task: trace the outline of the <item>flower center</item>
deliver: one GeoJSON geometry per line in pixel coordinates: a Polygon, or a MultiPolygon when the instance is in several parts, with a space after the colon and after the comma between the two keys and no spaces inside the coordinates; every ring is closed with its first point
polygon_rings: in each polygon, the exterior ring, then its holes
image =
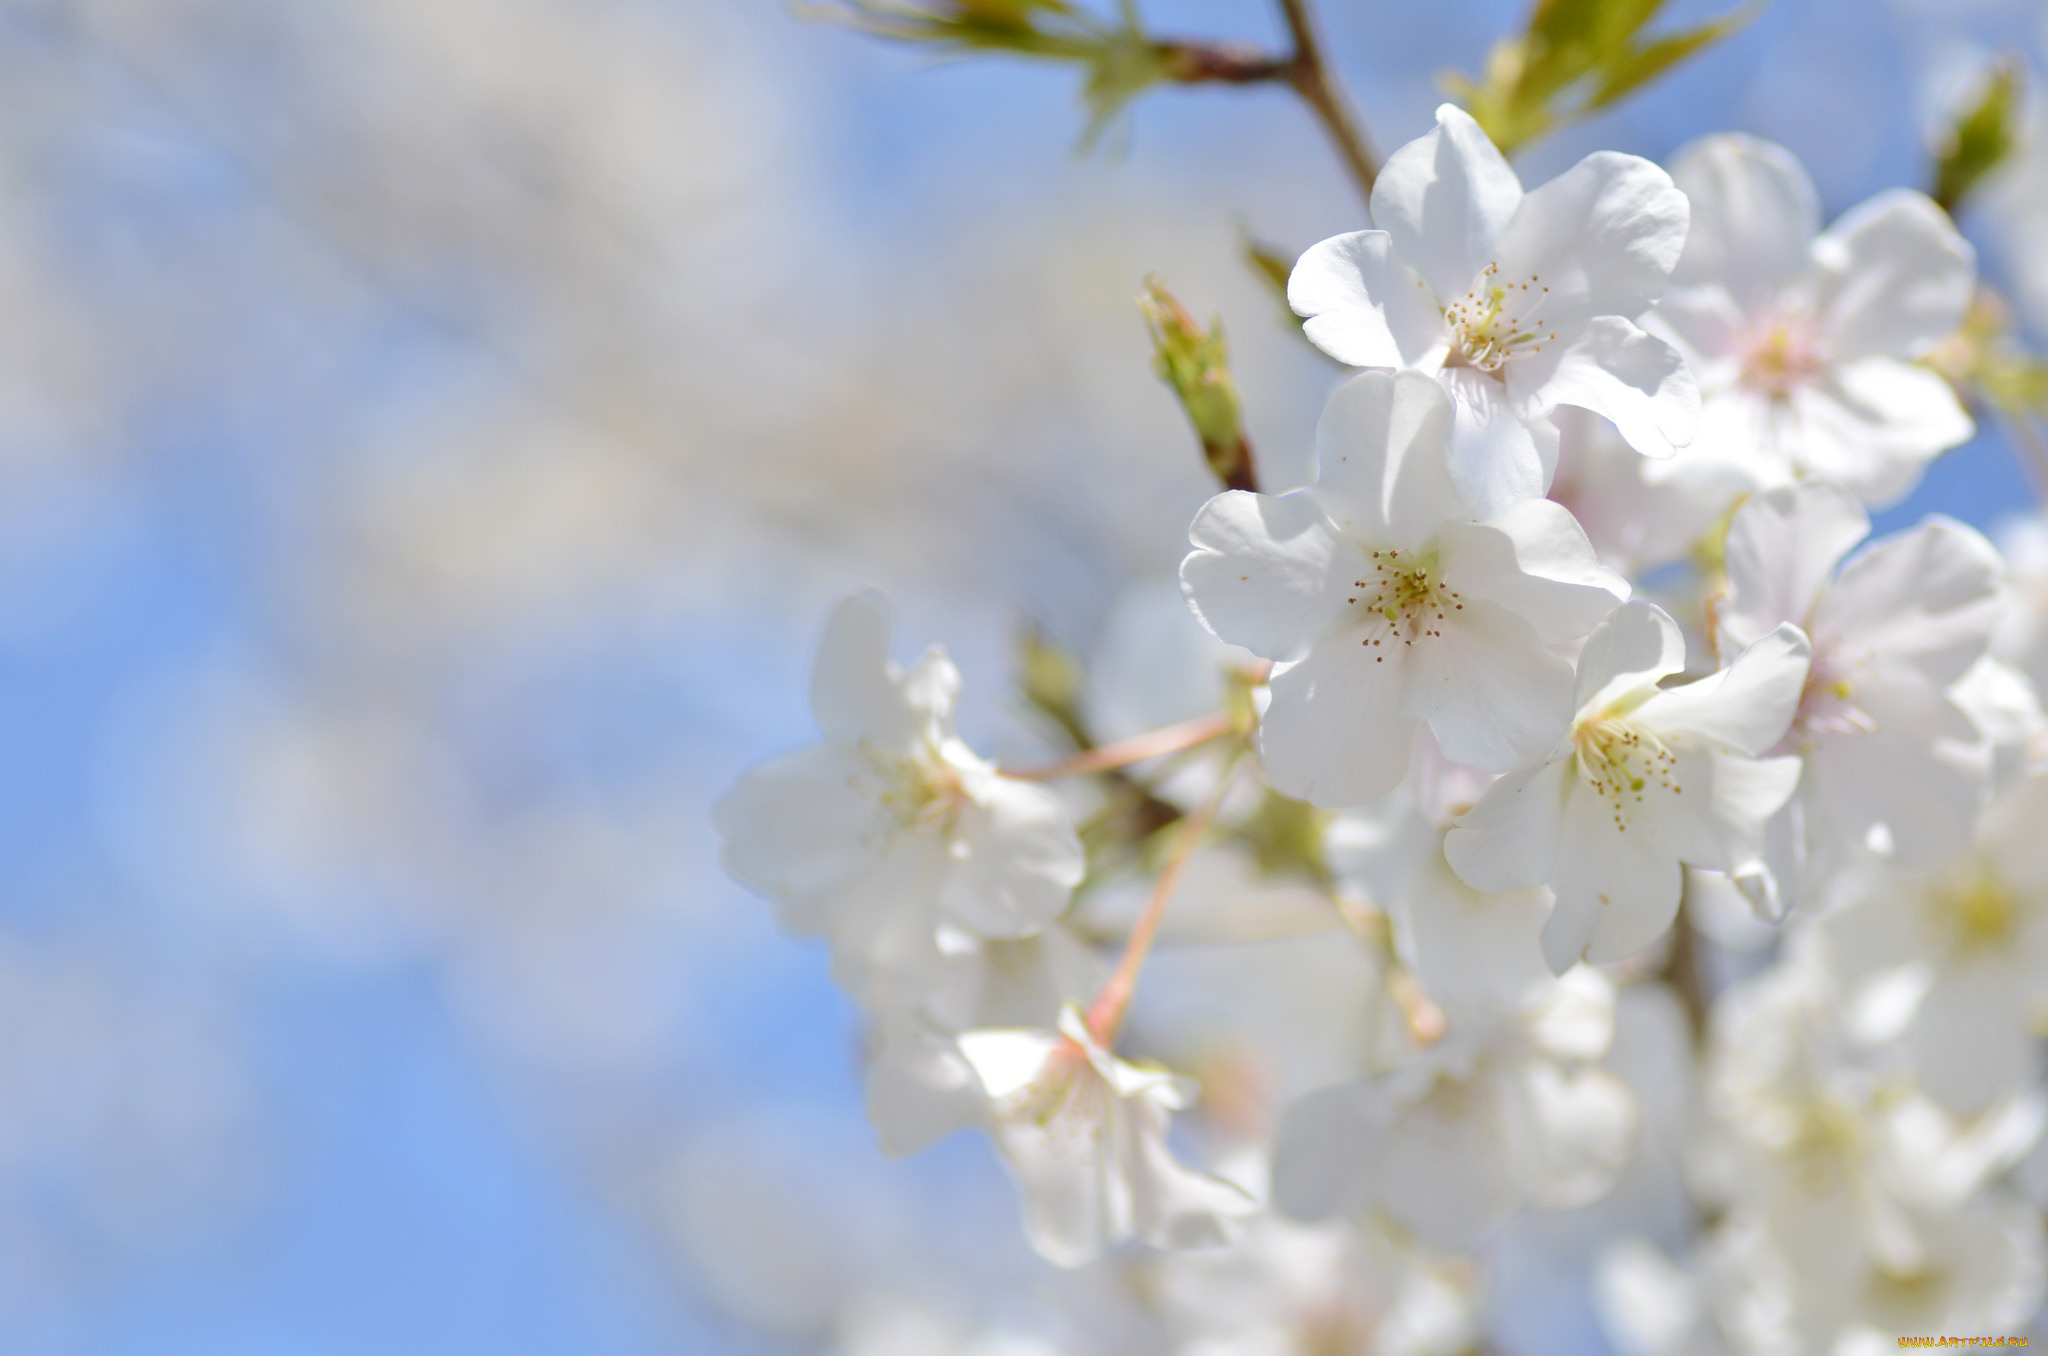
{"type": "Polygon", "coordinates": [[[1810,329],[1800,321],[1784,318],[1775,318],[1751,334],[1741,351],[1741,379],[1746,386],[1781,400],[1808,380],[1823,366],[1823,360],[1810,329]]]}
{"type": "Polygon", "coordinates": [[[942,831],[950,827],[959,809],[971,798],[959,769],[933,749],[925,749],[918,755],[904,756],[881,751],[862,745],[879,778],[878,800],[902,829],[913,831],[942,831]]]}
{"type": "Polygon", "coordinates": [[[1940,891],[1935,902],[1938,910],[1952,926],[1959,946],[1965,950],[2002,948],[2008,943],[2022,910],[2011,892],[1999,881],[1980,869],[1961,884],[1940,891]]]}
{"type": "Polygon", "coordinates": [[[1791,728],[1794,742],[1809,749],[1824,736],[1836,734],[1867,734],[1875,732],[1878,727],[1874,719],[1854,704],[1855,688],[1848,677],[1858,665],[1844,662],[1833,643],[1816,644],[1808,675],[1791,728]]]}
{"type": "Polygon", "coordinates": [[[1675,779],[1677,758],[1653,732],[1640,728],[1610,709],[1574,725],[1572,736],[1581,780],[1610,805],[1617,830],[1626,831],[1630,805],[1642,802],[1645,790],[1656,784],[1677,795],[1683,790],[1675,779]]]}
{"type": "Polygon", "coordinates": [[[1550,291],[1533,272],[1527,281],[1502,281],[1497,262],[1490,262],[1464,296],[1445,309],[1444,314],[1453,342],[1445,365],[1469,367],[1494,375],[1518,352],[1540,353],[1543,343],[1556,340],[1557,334],[1543,329],[1540,312],[1544,296],[1550,291]]]}
{"type": "MultiPolygon", "coordinates": [[[[1369,648],[1383,648],[1389,640],[1398,640],[1407,647],[1419,639],[1442,636],[1436,624],[1445,620],[1448,612],[1463,610],[1462,595],[1445,584],[1435,552],[1409,553],[1390,548],[1371,551],[1373,569],[1368,575],[1352,581],[1356,594],[1347,597],[1347,605],[1363,611],[1368,630],[1360,643],[1369,648]]],[[[1384,662],[1383,654],[1375,662],[1384,662]]]]}

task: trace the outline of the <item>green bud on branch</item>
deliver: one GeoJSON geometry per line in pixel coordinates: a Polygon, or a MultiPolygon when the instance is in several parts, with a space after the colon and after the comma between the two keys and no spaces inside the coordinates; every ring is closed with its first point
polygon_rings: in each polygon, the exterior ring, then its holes
{"type": "Polygon", "coordinates": [[[1176,394],[1202,446],[1209,467],[1226,489],[1256,490],[1257,483],[1252,451],[1242,431],[1240,397],[1229,370],[1227,345],[1219,318],[1206,333],[1157,278],[1150,278],[1137,301],[1155,345],[1155,372],[1176,394]]]}
{"type": "Polygon", "coordinates": [[[2013,150],[2023,109],[2023,68],[2017,60],[2005,57],[1992,66],[1972,102],[1959,111],[1937,151],[1933,198],[1953,215],[1964,200],[2013,150]]]}

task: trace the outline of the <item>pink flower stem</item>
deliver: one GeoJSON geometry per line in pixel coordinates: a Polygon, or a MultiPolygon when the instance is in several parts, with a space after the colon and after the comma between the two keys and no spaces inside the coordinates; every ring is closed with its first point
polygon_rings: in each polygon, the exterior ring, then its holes
{"type": "Polygon", "coordinates": [[[1215,788],[1199,807],[1184,818],[1145,907],[1130,934],[1117,967],[1085,1014],[1089,1030],[1105,1049],[1110,1048],[1124,1018],[1138,978],[1172,898],[1192,854],[1214,818],[1234,778],[1235,762],[1218,777],[1215,788]]]}
{"type": "Polygon", "coordinates": [[[1220,712],[1084,751],[1065,759],[1038,767],[1019,769],[1003,769],[1003,775],[1024,781],[1047,781],[1114,770],[1156,757],[1194,747],[1225,736],[1231,731],[1227,714],[1220,712]]]}

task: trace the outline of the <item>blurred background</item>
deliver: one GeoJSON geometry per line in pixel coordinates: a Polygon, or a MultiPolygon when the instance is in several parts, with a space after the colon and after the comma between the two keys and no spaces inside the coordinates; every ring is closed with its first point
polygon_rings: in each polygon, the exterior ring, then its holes
{"type": "MultiPolygon", "coordinates": [[[[966,728],[983,749],[1015,739],[1008,654],[1027,619],[1083,651],[1121,588],[1172,571],[1209,482],[1173,398],[1153,377],[1134,294],[1157,271],[1197,313],[1223,315],[1269,487],[1306,479],[1310,431],[1334,372],[1303,346],[1238,255],[1241,231],[1292,250],[1364,222],[1316,126],[1281,91],[1159,91],[1085,156],[1071,71],[932,60],[751,0],[0,0],[0,1301],[0,1352],[83,1356],[782,1352],[827,1349],[892,1304],[923,1316],[869,1356],[942,1351],[947,1322],[1037,1293],[1010,1191],[986,1143],[965,1136],[909,1163],[883,1159],[860,1113],[855,1024],[816,947],[792,942],[720,871],[707,808],[744,766],[811,738],[805,686],[815,624],[833,597],[877,585],[897,603],[902,656],[942,639],[967,672],[966,728]]],[[[1662,158],[1702,132],[1741,128],[1785,143],[1811,166],[1831,216],[1885,186],[1927,183],[1929,127],[1996,51],[2042,52],[2041,4],[1775,0],[1747,30],[1613,113],[1539,144],[1518,166],[1535,183],[1601,146],[1662,158]]],[[[1523,0],[1425,4],[1327,3],[1326,37],[1383,152],[1428,129],[1443,69],[1477,70],[1523,0]]],[[[2048,142],[2033,148],[1963,223],[2039,335],[2048,313],[2048,142]]],[[[1993,430],[1946,457],[1881,530],[1938,509],[1987,527],[2030,501],[1993,430]]],[[[1153,29],[1279,43],[1263,0],[1150,0],[1153,29]]],[[[1513,1350],[1598,1350],[1598,1336],[1566,1325],[1508,1343],[1513,1350]]]]}

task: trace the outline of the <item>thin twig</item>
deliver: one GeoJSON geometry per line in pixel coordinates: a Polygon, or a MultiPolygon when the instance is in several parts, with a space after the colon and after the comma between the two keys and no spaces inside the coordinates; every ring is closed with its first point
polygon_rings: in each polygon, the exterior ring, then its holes
{"type": "Polygon", "coordinates": [[[1341,81],[1326,62],[1308,10],[1309,0],[1279,0],[1295,50],[1286,79],[1315,113],[1338,150],[1362,196],[1369,202],[1378,171],[1377,157],[1342,88],[1341,81]]]}
{"type": "Polygon", "coordinates": [[[1137,980],[1187,863],[1218,811],[1238,769],[1235,760],[1222,773],[1204,802],[1181,822],[1168,857],[1163,864],[1145,908],[1132,929],[1117,967],[1088,1009],[1086,1020],[1089,1030],[1103,1047],[1111,1046],[1125,1016],[1137,980]]]}
{"type": "Polygon", "coordinates": [[[1087,749],[1051,764],[1023,769],[1003,769],[1003,775],[1017,780],[1047,781],[1108,771],[1206,743],[1230,733],[1230,723],[1227,714],[1218,712],[1123,740],[1087,749]]]}

